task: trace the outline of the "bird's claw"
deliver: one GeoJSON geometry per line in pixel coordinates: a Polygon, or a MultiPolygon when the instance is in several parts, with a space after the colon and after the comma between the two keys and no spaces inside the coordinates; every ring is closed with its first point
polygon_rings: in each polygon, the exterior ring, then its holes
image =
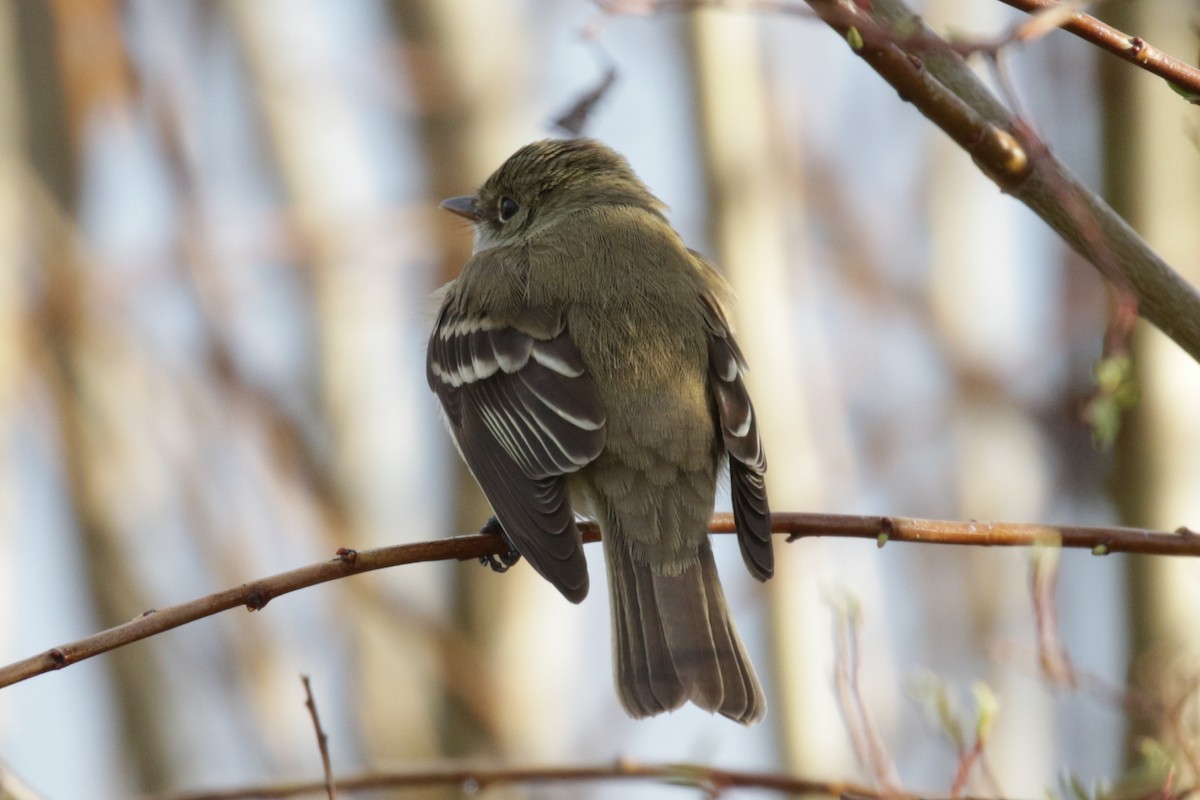
{"type": "Polygon", "coordinates": [[[494,572],[501,573],[507,572],[509,568],[517,563],[520,559],[520,555],[515,549],[503,554],[490,554],[480,557],[480,563],[489,566],[494,572]]]}
{"type": "Polygon", "coordinates": [[[481,529],[479,533],[491,534],[501,537],[509,549],[505,552],[500,554],[487,554],[479,558],[479,564],[489,566],[495,573],[504,573],[519,561],[521,557],[497,518],[493,515],[481,529]]]}

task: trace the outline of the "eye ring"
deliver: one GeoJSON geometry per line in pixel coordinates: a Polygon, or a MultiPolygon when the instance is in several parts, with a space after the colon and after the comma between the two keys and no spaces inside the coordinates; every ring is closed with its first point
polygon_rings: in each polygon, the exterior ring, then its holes
{"type": "Polygon", "coordinates": [[[516,201],[508,196],[503,196],[500,200],[498,208],[498,220],[503,223],[508,221],[514,217],[521,208],[516,201]]]}

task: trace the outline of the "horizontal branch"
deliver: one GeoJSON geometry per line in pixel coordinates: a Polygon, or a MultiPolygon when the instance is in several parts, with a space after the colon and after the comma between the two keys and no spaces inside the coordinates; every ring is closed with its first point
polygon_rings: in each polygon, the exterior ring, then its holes
{"type": "MultiPolygon", "coordinates": [[[[1100,48],[1121,58],[1165,80],[1194,103],[1200,102],[1200,69],[1167,54],[1148,43],[1140,37],[1127,34],[1090,15],[1076,10],[1057,26],[1100,48]]],[[[1001,2],[1031,14],[1041,13],[1063,5],[1057,0],[1001,0],[1001,2]]]]}
{"type": "MultiPolygon", "coordinates": [[[[129,622],[0,668],[0,688],[5,687],[236,607],[259,611],[273,598],[314,585],[370,571],[412,563],[451,560],[473,560],[505,553],[508,547],[501,538],[488,532],[360,551],[342,548],[334,559],[284,572],[167,608],[150,610],[129,622]]],[[[794,513],[772,514],[772,531],[787,535],[788,541],[815,536],[870,539],[880,546],[893,541],[915,543],[1013,547],[1045,545],[1088,549],[1097,555],[1118,552],[1200,557],[1200,536],[1184,528],[1171,532],[1128,528],[924,520],[900,517],[794,513]]],[[[734,533],[734,522],[730,514],[715,514],[709,531],[721,534],[734,533]]],[[[593,522],[579,525],[585,542],[598,542],[601,533],[593,522]]]]}
{"type": "MultiPolygon", "coordinates": [[[[804,513],[772,514],[772,531],[789,534],[788,540],[814,536],[875,539],[880,547],[891,541],[917,543],[998,547],[1056,546],[1087,549],[1097,556],[1120,552],[1178,556],[1200,556],[1200,536],[1184,526],[1172,532],[1138,528],[1058,525],[1031,523],[930,520],[888,516],[862,516],[804,513]]],[[[730,533],[734,531],[732,516],[727,514],[714,515],[710,529],[713,533],[730,533]]]]}
{"type": "MultiPolygon", "coordinates": [[[[754,788],[787,793],[876,800],[882,796],[870,787],[845,782],[809,780],[781,774],[729,770],[690,764],[642,764],[622,759],[610,765],[574,767],[514,768],[486,768],[450,767],[412,771],[376,772],[337,779],[339,788],[345,791],[404,789],[438,786],[458,786],[473,792],[500,785],[639,780],[704,789],[714,796],[729,788],[754,788]]],[[[161,794],[144,800],[242,800],[246,798],[288,798],[324,792],[324,783],[314,781],[207,792],[192,792],[161,794]]]]}

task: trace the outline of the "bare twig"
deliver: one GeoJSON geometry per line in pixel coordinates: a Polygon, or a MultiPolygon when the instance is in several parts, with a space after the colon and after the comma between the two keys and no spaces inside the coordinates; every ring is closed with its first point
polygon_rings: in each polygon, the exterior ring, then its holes
{"type": "MultiPolygon", "coordinates": [[[[1075,11],[1056,21],[1059,27],[1165,80],[1193,103],[1200,103],[1200,70],[1155,48],[1140,37],[1127,34],[1083,12],[1075,11]]],[[[1006,4],[1032,14],[1045,12],[1063,5],[1055,0],[1000,0],[1006,4]]]]}
{"type": "MultiPolygon", "coordinates": [[[[1160,50],[1138,36],[1128,34],[1076,8],[1080,3],[1055,0],[999,0],[1004,3],[1032,15],[1033,19],[1015,26],[1003,36],[989,41],[966,40],[952,44],[953,48],[964,55],[976,52],[992,53],[1011,44],[1036,40],[1060,28],[1165,80],[1191,103],[1200,103],[1200,69],[1160,50]]],[[[616,15],[639,15],[672,11],[690,11],[703,8],[718,8],[800,16],[812,15],[794,0],[630,0],[594,0],[605,13],[616,15]]],[[[909,34],[897,38],[901,44],[917,44],[922,36],[909,34]]]]}
{"type": "MultiPolygon", "coordinates": [[[[1041,21],[1031,29],[1020,26],[1000,42],[951,44],[931,30],[900,0],[874,0],[870,3],[805,0],[813,13],[841,35],[855,51],[908,101],[952,138],[1001,189],[1029,207],[1068,244],[1120,290],[1129,292],[1136,300],[1137,311],[1200,363],[1200,293],[1151,249],[1123,219],[1071,174],[1034,132],[1030,124],[1003,106],[963,61],[963,52],[993,52],[1002,45],[1043,32],[1041,21]]],[[[1200,83],[1200,72],[1086,15],[1077,13],[1069,17],[1051,13],[1044,16],[1078,34],[1085,30],[1099,43],[1141,65],[1153,65],[1192,98],[1191,87],[1200,83]]],[[[604,12],[631,14],[715,7],[794,15],[801,11],[796,4],[785,0],[750,0],[736,5],[722,0],[596,0],[604,12]]],[[[1058,5],[1050,0],[1011,0],[1014,5],[1040,11],[1058,5]]]]}
{"type": "Polygon", "coordinates": [[[1200,294],[1160,258],[1119,215],[1076,179],[1024,123],[998,102],[966,64],[954,47],[929,30],[901,0],[873,0],[868,11],[862,5],[831,0],[805,0],[818,16],[846,39],[857,53],[906,99],[964,149],[999,187],[1032,209],[1071,246],[1117,286],[1128,289],[1137,300],[1138,313],[1169,336],[1194,359],[1200,361],[1200,294]]]}
{"type": "Polygon", "coordinates": [[[609,93],[616,82],[618,74],[616,66],[607,52],[598,42],[593,41],[593,45],[604,68],[604,73],[595,86],[577,98],[568,109],[553,120],[553,124],[558,128],[573,136],[581,135],[596,107],[609,93]]]}
{"type": "Polygon", "coordinates": [[[1193,776],[1200,775],[1200,755],[1183,719],[1185,709],[1188,703],[1195,700],[1200,687],[1200,674],[1193,674],[1175,702],[1166,708],[1164,718],[1169,734],[1182,753],[1192,771],[1193,776]]]}
{"type": "Polygon", "coordinates": [[[337,795],[328,747],[328,738],[322,727],[312,690],[310,680],[307,675],[300,675],[305,690],[306,698],[306,707],[311,717],[316,736],[321,759],[324,778],[324,787],[328,800],[336,800],[337,795]]]}
{"type": "MultiPolygon", "coordinates": [[[[853,597],[836,598],[831,604],[834,610],[835,628],[835,649],[834,678],[839,708],[857,760],[864,771],[872,772],[869,746],[864,723],[859,714],[854,691],[850,688],[856,668],[852,665],[851,648],[847,628],[852,623],[848,621],[857,614],[856,601],[853,597]]],[[[877,783],[879,777],[874,775],[877,783]]]]}
{"type": "Polygon", "coordinates": [[[950,798],[960,798],[965,788],[971,773],[983,754],[984,743],[982,738],[977,737],[972,747],[961,755],[957,765],[955,774],[950,791],[950,798]]]}
{"type": "Polygon", "coordinates": [[[1057,606],[1054,599],[1058,576],[1058,567],[1060,551],[1052,542],[1036,550],[1031,568],[1031,591],[1040,664],[1043,676],[1053,685],[1074,686],[1076,681],[1075,670],[1059,634],[1057,606]]]}
{"type": "Polygon", "coordinates": [[[887,798],[896,798],[905,796],[894,766],[861,693],[860,621],[861,610],[856,597],[848,596],[835,604],[836,638],[835,675],[840,707],[861,766],[870,773],[881,794],[887,798]]]}
{"type": "MultiPolygon", "coordinates": [[[[419,788],[433,786],[459,786],[470,793],[498,785],[614,781],[652,781],[674,786],[694,787],[710,792],[718,792],[733,788],[752,788],[797,795],[814,795],[881,800],[882,794],[866,786],[836,781],[813,780],[782,774],[719,769],[695,764],[641,764],[623,759],[608,765],[572,767],[526,768],[476,768],[461,766],[406,772],[374,772],[340,779],[339,784],[343,791],[419,788]]],[[[287,798],[319,794],[324,786],[319,782],[302,782],[221,791],[162,794],[144,800],[243,800],[247,798],[287,798]]]]}
{"type": "MultiPolygon", "coordinates": [[[[1026,123],[1002,105],[963,61],[964,45],[952,45],[933,32],[900,0],[872,0],[871,4],[819,0],[804,0],[816,15],[841,35],[862,58],[915,107],[953,139],[1000,188],[1031,208],[1066,242],[1117,287],[1134,295],[1139,314],[1166,334],[1195,359],[1200,362],[1200,294],[1149,247],[1121,217],[1070,173],[1026,123]]],[[[1191,87],[1196,71],[1148,46],[1140,39],[1123,35],[1084,14],[1060,20],[1073,33],[1085,28],[1137,62],[1169,71],[1174,86],[1191,87]]],[[[608,13],[644,13],[712,7],[734,7],[719,0],[599,0],[608,13]]],[[[783,0],[759,0],[735,6],[742,9],[795,15],[798,7],[783,0]]],[[[994,44],[965,44],[967,52],[995,48],[994,44]]],[[[1041,11],[1050,0],[1020,0],[1041,11]]],[[[1005,42],[1030,34],[1019,28],[1005,42]]]]}
{"type": "MultiPolygon", "coordinates": [[[[335,559],[284,572],[167,608],[148,611],[134,620],[0,668],[0,688],[58,669],[142,639],[239,606],[255,611],[262,609],[271,599],[297,590],[349,576],[403,564],[447,560],[473,560],[509,552],[501,537],[486,533],[359,551],[342,548],[335,559]]],[[[1120,551],[1161,555],[1200,556],[1200,537],[1184,527],[1173,533],[1145,529],[973,521],[959,522],[892,517],[794,513],[772,514],[773,532],[788,535],[788,541],[815,536],[871,539],[881,546],[891,541],[978,546],[1025,547],[1041,544],[1049,537],[1058,538],[1063,547],[1088,549],[1098,556],[1120,551]]],[[[717,514],[709,525],[711,533],[734,533],[732,514],[717,514]]],[[[585,542],[598,542],[600,533],[593,522],[579,525],[585,542]]]]}

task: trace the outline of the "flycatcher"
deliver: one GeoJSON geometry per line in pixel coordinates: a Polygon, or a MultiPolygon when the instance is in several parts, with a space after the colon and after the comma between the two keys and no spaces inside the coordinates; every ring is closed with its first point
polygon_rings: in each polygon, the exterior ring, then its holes
{"type": "Polygon", "coordinates": [[[474,253],[457,279],[440,290],[440,311],[428,346],[427,378],[443,407],[453,438],[516,551],[573,603],[584,599],[589,580],[574,511],[594,516],[601,530],[610,588],[616,689],[626,711],[638,719],[674,709],[688,701],[746,725],[760,720],[767,709],[762,688],[729,615],[707,533],[719,472],[727,463],[738,538],[744,563],[757,580],[770,579],[774,565],[764,476],[766,463],[752,405],[742,379],[747,366],[730,330],[724,304],[731,290],[712,265],[686,246],[664,216],[665,208],[619,154],[591,139],[537,141],[515,152],[473,196],[452,198],[441,204],[474,225],[474,253]]]}

